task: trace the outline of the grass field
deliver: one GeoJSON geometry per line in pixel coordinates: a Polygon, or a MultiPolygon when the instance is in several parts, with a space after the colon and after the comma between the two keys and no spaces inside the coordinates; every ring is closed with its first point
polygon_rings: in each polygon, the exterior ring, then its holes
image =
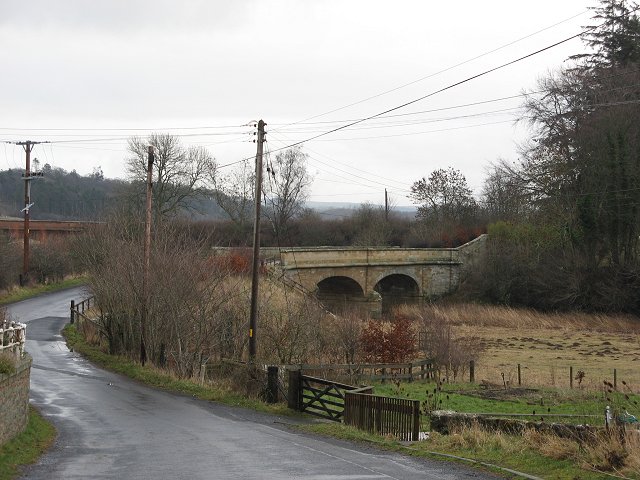
{"type": "Polygon", "coordinates": [[[517,364],[521,365],[522,386],[570,388],[570,367],[573,367],[574,388],[580,387],[575,377],[579,371],[585,372],[581,387],[591,390],[602,390],[603,381],[613,382],[615,368],[617,372],[618,385],[621,389],[623,380],[633,392],[640,392],[640,318],[623,315],[602,315],[579,313],[555,314],[540,313],[531,310],[469,304],[435,304],[423,310],[422,317],[444,319],[451,325],[454,336],[472,338],[481,345],[482,351],[475,368],[477,382],[485,381],[490,384],[503,385],[503,379],[512,386],[517,385],[517,364]]]}

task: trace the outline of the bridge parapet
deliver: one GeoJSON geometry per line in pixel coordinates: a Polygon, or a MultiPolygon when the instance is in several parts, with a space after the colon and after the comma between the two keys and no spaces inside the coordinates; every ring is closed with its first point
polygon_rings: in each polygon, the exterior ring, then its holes
{"type": "Polygon", "coordinates": [[[283,269],[328,268],[367,266],[388,266],[434,264],[460,264],[460,251],[456,248],[423,249],[411,248],[360,248],[356,247],[340,248],[321,247],[319,248],[305,248],[285,249],[281,250],[281,264],[283,269]]]}

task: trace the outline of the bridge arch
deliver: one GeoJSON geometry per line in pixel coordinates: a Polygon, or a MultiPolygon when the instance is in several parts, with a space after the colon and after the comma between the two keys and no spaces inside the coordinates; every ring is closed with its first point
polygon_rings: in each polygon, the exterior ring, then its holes
{"type": "Polygon", "coordinates": [[[414,303],[419,303],[421,296],[419,285],[415,278],[409,275],[400,273],[395,273],[382,277],[374,286],[374,290],[382,296],[382,313],[389,313],[397,304],[414,303]]]}
{"type": "Polygon", "coordinates": [[[316,284],[316,296],[322,303],[333,311],[342,311],[348,307],[350,302],[354,302],[363,301],[365,297],[364,289],[357,281],[350,277],[346,276],[331,276],[323,279],[316,284]]]}

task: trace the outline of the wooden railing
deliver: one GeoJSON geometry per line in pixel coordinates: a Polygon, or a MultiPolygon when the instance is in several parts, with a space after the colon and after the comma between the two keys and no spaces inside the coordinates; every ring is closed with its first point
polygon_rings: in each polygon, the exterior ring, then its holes
{"type": "Polygon", "coordinates": [[[96,306],[96,300],[95,296],[91,296],[76,304],[74,300],[71,300],[70,307],[70,323],[74,323],[76,320],[78,315],[82,315],[83,317],[87,318],[84,314],[89,309],[96,306]]]}
{"type": "Polygon", "coordinates": [[[86,314],[91,308],[95,308],[97,304],[95,296],[91,296],[76,304],[72,299],[70,303],[70,323],[75,324],[78,331],[82,334],[85,339],[91,343],[99,343],[105,336],[105,332],[102,323],[102,313],[97,318],[86,314]]]}
{"type": "Polygon", "coordinates": [[[0,353],[9,352],[13,353],[18,358],[22,357],[26,340],[26,324],[13,321],[8,321],[4,322],[0,322],[0,353]]]}
{"type": "Polygon", "coordinates": [[[415,441],[419,440],[420,418],[420,402],[416,400],[362,394],[346,391],[344,405],[344,423],[369,432],[384,435],[392,435],[400,440],[415,441]]]}

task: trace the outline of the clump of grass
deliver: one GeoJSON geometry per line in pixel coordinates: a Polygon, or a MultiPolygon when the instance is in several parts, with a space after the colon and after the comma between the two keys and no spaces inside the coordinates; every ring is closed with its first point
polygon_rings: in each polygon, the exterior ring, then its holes
{"type": "Polygon", "coordinates": [[[528,429],[524,431],[522,436],[526,444],[540,453],[545,456],[557,460],[570,460],[574,461],[579,457],[580,447],[576,441],[569,439],[563,438],[547,433],[537,431],[533,429],[528,429]]]}
{"type": "Polygon", "coordinates": [[[450,442],[451,446],[457,449],[462,449],[475,451],[488,450],[494,451],[498,450],[506,453],[513,454],[518,453],[521,449],[519,444],[511,440],[509,436],[500,431],[490,431],[485,429],[475,423],[470,426],[462,426],[455,429],[451,434],[450,442]]]}
{"type": "Polygon", "coordinates": [[[15,359],[12,354],[4,353],[0,353],[0,374],[11,374],[15,373],[16,368],[16,364],[15,359]]]}
{"type": "Polygon", "coordinates": [[[619,472],[629,476],[631,475],[636,476],[640,474],[640,432],[630,429],[626,431],[617,426],[606,432],[596,435],[588,442],[584,446],[584,453],[581,459],[585,468],[590,468],[598,471],[613,472],[619,472]]]}

